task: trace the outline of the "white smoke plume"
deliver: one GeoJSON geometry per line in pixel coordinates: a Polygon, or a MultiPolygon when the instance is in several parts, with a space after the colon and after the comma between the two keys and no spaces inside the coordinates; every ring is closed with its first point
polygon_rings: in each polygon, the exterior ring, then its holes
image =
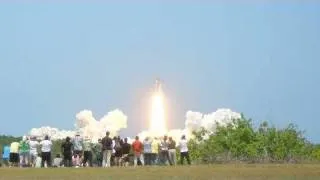
{"type": "MultiPolygon", "coordinates": [[[[68,136],[72,138],[75,134],[79,134],[82,136],[86,136],[90,137],[93,141],[97,141],[100,138],[104,137],[106,131],[110,131],[110,135],[114,136],[118,135],[121,129],[127,128],[127,116],[120,110],[117,109],[109,112],[98,121],[94,117],[92,111],[88,110],[84,110],[76,114],[76,118],[75,129],[72,131],[60,130],[56,128],[47,127],[35,128],[31,129],[28,135],[32,136],[43,137],[46,135],[50,136],[52,140],[62,139],[68,136]]],[[[170,136],[178,142],[182,135],[186,135],[188,139],[192,139],[192,132],[199,130],[203,128],[207,130],[212,133],[214,133],[216,129],[216,123],[219,123],[221,125],[225,125],[230,122],[234,119],[238,119],[242,115],[229,109],[219,109],[216,111],[208,114],[204,114],[199,112],[188,111],[186,114],[185,127],[182,129],[173,129],[168,131],[166,135],[170,136]]],[[[138,135],[142,141],[146,137],[154,137],[153,133],[147,130],[138,134],[138,135]]]]}
{"type": "MultiPolygon", "coordinates": [[[[229,109],[218,109],[217,111],[207,114],[203,114],[199,112],[188,111],[186,114],[185,126],[184,129],[174,129],[167,131],[167,135],[172,137],[174,140],[179,141],[179,140],[182,135],[186,135],[187,139],[189,139],[193,138],[192,133],[193,131],[197,131],[203,128],[211,133],[215,133],[217,123],[223,126],[229,123],[234,119],[236,119],[241,118],[241,114],[233,111],[229,109]]],[[[147,131],[143,131],[137,135],[143,139],[148,136],[149,136],[153,137],[152,132],[147,131]]]]}
{"type": "Polygon", "coordinates": [[[66,136],[72,137],[76,134],[80,134],[82,136],[86,136],[90,137],[93,141],[97,141],[100,138],[104,136],[106,131],[109,131],[111,136],[117,136],[120,130],[127,127],[127,116],[120,110],[117,109],[109,112],[98,121],[94,117],[92,111],[88,110],[84,110],[76,114],[75,130],[71,131],[61,130],[54,128],[48,127],[34,128],[27,134],[30,136],[34,136],[42,138],[46,135],[50,136],[52,140],[61,139],[68,137],[66,136]]]}
{"type": "Polygon", "coordinates": [[[29,131],[28,135],[30,136],[34,136],[40,139],[41,139],[46,135],[50,136],[52,140],[61,139],[62,139],[68,136],[71,137],[73,137],[75,135],[75,131],[72,131],[60,130],[56,128],[48,127],[50,126],[44,126],[46,127],[37,128],[33,128],[29,131]]]}
{"type": "Polygon", "coordinates": [[[204,114],[197,112],[188,111],[186,114],[185,128],[189,131],[195,131],[199,130],[203,128],[208,131],[214,133],[216,129],[216,125],[217,123],[223,126],[229,123],[234,119],[238,119],[241,118],[241,114],[240,114],[229,109],[218,109],[218,110],[209,114],[204,114]]]}

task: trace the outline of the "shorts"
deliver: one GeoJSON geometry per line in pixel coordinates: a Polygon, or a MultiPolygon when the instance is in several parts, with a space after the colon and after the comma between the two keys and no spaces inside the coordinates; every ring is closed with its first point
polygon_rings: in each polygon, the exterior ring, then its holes
{"type": "Polygon", "coordinates": [[[19,154],[17,153],[10,153],[10,162],[13,163],[19,163],[19,154]]]}
{"type": "Polygon", "coordinates": [[[32,163],[35,162],[36,158],[37,158],[38,154],[37,152],[30,152],[30,159],[32,163]]]}

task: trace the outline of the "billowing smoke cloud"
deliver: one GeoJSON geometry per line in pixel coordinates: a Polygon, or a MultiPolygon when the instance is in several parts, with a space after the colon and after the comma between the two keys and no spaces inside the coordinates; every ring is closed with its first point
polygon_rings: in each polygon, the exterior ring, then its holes
{"type": "Polygon", "coordinates": [[[76,133],[81,135],[90,137],[93,141],[97,141],[100,138],[104,136],[106,131],[109,131],[111,136],[117,136],[120,130],[127,127],[127,116],[120,110],[117,109],[109,112],[98,121],[94,117],[92,111],[88,110],[84,110],[76,114],[75,130],[73,131],[58,130],[57,128],[46,127],[36,128],[31,129],[29,133],[30,136],[36,136],[41,138],[48,134],[53,140],[62,139],[68,136],[73,137],[76,133]]]}
{"type": "Polygon", "coordinates": [[[29,131],[28,135],[34,136],[39,138],[43,138],[46,135],[50,136],[53,140],[57,139],[61,139],[67,137],[67,136],[71,137],[75,135],[75,131],[73,131],[59,130],[59,129],[46,126],[46,127],[37,128],[33,128],[29,131]]]}
{"type": "MultiPolygon", "coordinates": [[[[75,130],[73,131],[60,130],[56,128],[47,127],[33,128],[28,134],[32,136],[43,137],[48,134],[53,140],[58,139],[62,139],[68,136],[72,137],[77,133],[83,136],[88,136],[94,140],[92,141],[96,141],[104,136],[106,131],[110,131],[111,136],[115,136],[118,135],[121,129],[127,128],[127,116],[120,110],[117,109],[109,112],[98,121],[94,117],[92,111],[88,110],[84,110],[76,114],[75,130]]],[[[188,111],[186,114],[185,127],[182,129],[173,129],[168,131],[167,135],[173,137],[177,142],[182,135],[186,135],[188,139],[192,138],[192,132],[199,130],[203,128],[207,130],[212,133],[214,133],[216,129],[216,124],[225,125],[230,122],[234,119],[238,119],[242,115],[229,109],[219,109],[216,111],[208,114],[204,114],[199,112],[188,111]]],[[[143,131],[137,135],[142,139],[148,136],[153,138],[154,134],[149,131],[143,131]]]]}
{"type": "Polygon", "coordinates": [[[213,133],[216,129],[217,122],[218,124],[223,126],[231,122],[233,118],[234,119],[238,119],[241,118],[241,114],[234,112],[229,109],[218,109],[218,110],[209,114],[204,114],[197,112],[188,111],[186,114],[185,128],[189,131],[195,131],[199,130],[203,128],[213,133]]]}
{"type": "MultiPolygon", "coordinates": [[[[179,141],[179,140],[182,135],[186,135],[187,139],[193,138],[192,133],[193,131],[197,131],[203,128],[211,133],[214,133],[216,129],[217,123],[223,126],[229,123],[234,119],[236,119],[241,118],[241,114],[240,114],[229,109],[218,109],[217,111],[207,114],[203,114],[199,112],[188,111],[186,114],[185,126],[184,129],[177,129],[169,130],[167,134],[169,136],[170,136],[177,141],[179,141]]],[[[139,134],[139,135],[142,139],[146,137],[147,136],[152,136],[152,132],[144,131],[139,134]]]]}

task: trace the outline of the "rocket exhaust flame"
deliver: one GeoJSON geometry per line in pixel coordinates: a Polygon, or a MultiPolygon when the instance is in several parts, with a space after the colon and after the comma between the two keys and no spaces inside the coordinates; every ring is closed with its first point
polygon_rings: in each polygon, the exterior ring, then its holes
{"type": "Polygon", "coordinates": [[[165,116],[164,99],[163,93],[160,91],[153,93],[152,99],[151,114],[151,115],[149,131],[156,136],[160,136],[164,135],[167,131],[165,120],[165,116]]]}

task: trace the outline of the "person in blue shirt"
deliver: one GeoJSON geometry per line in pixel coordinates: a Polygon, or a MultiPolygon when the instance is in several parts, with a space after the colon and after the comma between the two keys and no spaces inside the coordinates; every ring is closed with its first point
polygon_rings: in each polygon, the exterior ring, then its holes
{"type": "Polygon", "coordinates": [[[9,162],[10,152],[10,148],[7,144],[6,147],[5,145],[3,149],[2,153],[3,151],[2,157],[4,166],[9,166],[9,162]]]}

